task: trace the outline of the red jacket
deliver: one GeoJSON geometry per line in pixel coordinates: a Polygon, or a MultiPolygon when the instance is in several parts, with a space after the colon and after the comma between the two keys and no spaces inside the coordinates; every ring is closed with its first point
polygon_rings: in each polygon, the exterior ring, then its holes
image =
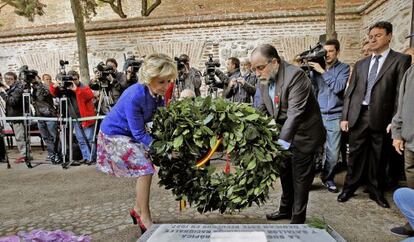
{"type": "Polygon", "coordinates": [[[173,96],[174,86],[175,86],[174,82],[171,82],[169,85],[165,94],[165,104],[168,108],[168,106],[173,96]]]}
{"type": "MultiPolygon", "coordinates": [[[[87,117],[96,116],[95,108],[93,102],[94,95],[90,87],[85,85],[81,84],[75,91],[77,103],[80,115],[82,118],[87,117]]],[[[50,91],[53,96],[58,96],[59,94],[59,89],[55,88],[51,83],[50,87],[50,91]]],[[[83,121],[82,123],[82,127],[88,127],[94,124],[96,120],[89,120],[87,121],[83,121]]]]}

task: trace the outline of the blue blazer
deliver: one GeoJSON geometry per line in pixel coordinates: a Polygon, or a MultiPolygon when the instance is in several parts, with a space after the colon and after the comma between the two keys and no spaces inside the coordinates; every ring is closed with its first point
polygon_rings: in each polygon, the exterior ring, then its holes
{"type": "Polygon", "coordinates": [[[158,107],[164,106],[164,100],[160,97],[154,97],[151,95],[147,86],[137,83],[126,89],[110,112],[103,121],[100,128],[102,132],[108,135],[122,135],[131,137],[133,141],[142,143],[148,148],[153,138],[148,134],[145,127],[145,123],[150,122],[154,114],[158,107]]]}

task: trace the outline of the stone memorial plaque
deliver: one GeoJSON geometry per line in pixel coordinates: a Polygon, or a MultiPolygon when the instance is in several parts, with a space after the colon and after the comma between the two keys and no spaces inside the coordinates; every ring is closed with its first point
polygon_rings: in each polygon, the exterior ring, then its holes
{"type": "Polygon", "coordinates": [[[268,242],[290,242],[294,241],[319,242],[326,242],[345,241],[342,237],[330,228],[328,230],[324,230],[310,227],[306,225],[274,224],[155,224],[137,241],[140,242],[210,242],[213,233],[220,232],[264,232],[268,242]]]}

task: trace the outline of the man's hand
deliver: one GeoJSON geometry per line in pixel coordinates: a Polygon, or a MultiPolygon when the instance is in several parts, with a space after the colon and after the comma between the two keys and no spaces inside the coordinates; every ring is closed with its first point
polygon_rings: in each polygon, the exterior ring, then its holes
{"type": "Polygon", "coordinates": [[[62,82],[63,81],[57,80],[52,80],[52,84],[54,88],[56,88],[60,86],[62,82]]]}
{"type": "Polygon", "coordinates": [[[98,91],[92,90],[92,92],[95,98],[98,98],[100,94],[100,92],[98,91]]]}
{"type": "Polygon", "coordinates": [[[73,90],[71,91],[76,92],[77,88],[77,86],[74,82],[68,89],[73,90]]]}
{"type": "Polygon", "coordinates": [[[2,87],[0,87],[0,92],[6,92],[4,88],[2,87]]]}
{"type": "Polygon", "coordinates": [[[237,79],[237,82],[243,86],[244,86],[246,82],[244,78],[241,77],[237,79]]]}
{"type": "Polygon", "coordinates": [[[392,124],[391,123],[387,126],[386,131],[388,133],[390,133],[391,132],[392,124]]]}
{"type": "Polygon", "coordinates": [[[236,79],[232,79],[231,81],[230,79],[229,86],[230,88],[234,87],[237,83],[237,80],[236,79]]]}
{"type": "Polygon", "coordinates": [[[319,73],[321,74],[325,73],[325,70],[321,67],[319,63],[313,62],[308,62],[309,66],[313,68],[313,70],[314,70],[319,73]]]}
{"type": "Polygon", "coordinates": [[[340,124],[341,130],[345,132],[348,132],[349,130],[349,125],[348,127],[349,123],[348,121],[341,121],[340,124]]]}
{"type": "Polygon", "coordinates": [[[402,153],[404,150],[405,142],[403,140],[397,139],[393,139],[393,145],[395,149],[398,154],[402,155],[402,153]]]}

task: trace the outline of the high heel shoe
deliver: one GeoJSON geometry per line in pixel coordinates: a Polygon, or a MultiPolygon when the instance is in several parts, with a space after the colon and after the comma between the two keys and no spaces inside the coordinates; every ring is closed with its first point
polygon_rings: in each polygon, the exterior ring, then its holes
{"type": "Polygon", "coordinates": [[[138,224],[141,231],[141,234],[145,233],[147,229],[143,223],[140,216],[139,217],[138,213],[133,209],[130,210],[130,215],[132,219],[134,224],[138,224]]]}

